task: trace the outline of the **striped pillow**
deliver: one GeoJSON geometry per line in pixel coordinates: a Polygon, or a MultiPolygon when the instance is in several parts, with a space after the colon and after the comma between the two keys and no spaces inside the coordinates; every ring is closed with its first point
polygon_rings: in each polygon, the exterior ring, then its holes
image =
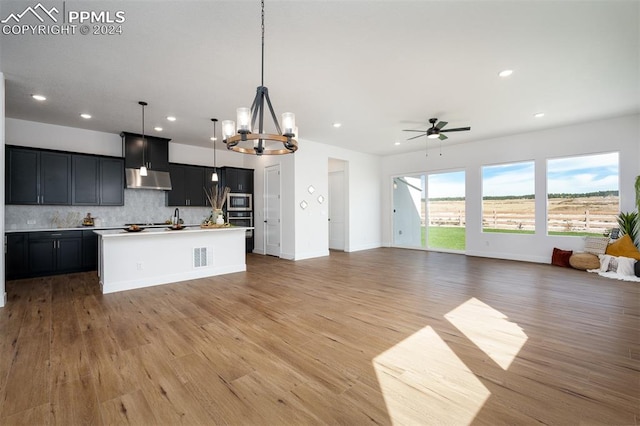
{"type": "Polygon", "coordinates": [[[585,245],[584,252],[593,254],[598,255],[604,254],[608,245],[609,241],[609,237],[585,237],[585,245]]]}

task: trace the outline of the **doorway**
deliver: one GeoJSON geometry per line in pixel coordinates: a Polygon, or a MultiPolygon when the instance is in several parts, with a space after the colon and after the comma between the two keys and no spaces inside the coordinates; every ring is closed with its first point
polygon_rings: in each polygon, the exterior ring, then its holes
{"type": "Polygon", "coordinates": [[[281,232],[280,219],[281,215],[280,196],[280,164],[265,167],[265,195],[264,203],[265,207],[264,214],[264,234],[265,254],[280,257],[281,253],[281,232]]]}
{"type": "Polygon", "coordinates": [[[341,160],[329,159],[329,177],[328,181],[329,193],[329,216],[328,220],[329,232],[329,249],[334,250],[345,251],[347,246],[347,207],[348,191],[346,181],[346,174],[347,162],[341,160]]]}

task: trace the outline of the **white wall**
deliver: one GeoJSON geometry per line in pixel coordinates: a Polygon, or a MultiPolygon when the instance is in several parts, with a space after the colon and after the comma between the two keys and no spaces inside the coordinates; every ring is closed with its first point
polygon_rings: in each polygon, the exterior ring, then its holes
{"type": "Polygon", "coordinates": [[[491,257],[549,263],[553,247],[577,250],[583,249],[583,239],[573,237],[547,236],[545,231],[546,213],[546,160],[550,158],[618,151],[620,155],[620,198],[622,211],[633,210],[635,197],[634,186],[635,177],[640,173],[640,115],[636,114],[598,121],[529,133],[454,145],[443,143],[442,156],[438,155],[438,148],[427,157],[410,153],[383,158],[382,175],[385,182],[382,203],[383,245],[391,245],[392,224],[390,180],[394,175],[462,169],[466,170],[466,253],[475,256],[491,257]],[[536,233],[532,235],[482,233],[481,227],[482,205],[482,182],[481,169],[483,165],[522,161],[533,159],[536,163],[536,233]]]}
{"type": "MultiPolygon", "coordinates": [[[[6,136],[7,144],[30,147],[119,157],[123,156],[122,147],[122,140],[120,135],[36,122],[6,118],[6,136]]],[[[205,148],[169,142],[169,162],[209,166],[213,166],[213,150],[209,147],[205,148]]],[[[216,154],[218,167],[226,166],[245,167],[246,157],[221,148],[220,142],[216,154]]]]}
{"type": "MultiPolygon", "coordinates": [[[[264,168],[270,165],[280,164],[281,198],[282,214],[281,218],[282,236],[281,247],[282,257],[286,259],[298,260],[328,255],[328,176],[330,159],[338,159],[346,162],[346,181],[349,200],[347,207],[349,220],[347,226],[346,246],[345,251],[352,251],[381,247],[380,207],[381,187],[379,172],[380,168],[380,157],[373,156],[301,139],[299,143],[300,149],[294,154],[275,156],[249,156],[251,164],[246,166],[255,169],[255,194],[264,194],[264,168]],[[300,204],[304,199],[308,204],[307,209],[301,209],[300,204]],[[325,202],[321,204],[316,200],[320,194],[325,198],[325,202]],[[307,191],[310,184],[316,189],[312,195],[307,191]]],[[[254,201],[255,219],[256,226],[255,239],[256,252],[262,252],[264,241],[263,219],[264,201],[259,195],[254,201]]]]}
{"type": "Polygon", "coordinates": [[[120,135],[68,127],[22,120],[6,118],[6,143],[12,145],[77,152],[110,156],[122,156],[122,141],[120,135]]]}
{"type": "Polygon", "coordinates": [[[296,226],[296,258],[316,257],[322,253],[328,254],[328,203],[318,204],[317,196],[322,195],[328,200],[328,176],[330,159],[342,160],[346,163],[345,172],[345,183],[347,187],[345,192],[349,194],[347,208],[348,222],[346,228],[345,251],[349,252],[373,248],[381,246],[381,218],[380,214],[382,182],[380,177],[381,157],[371,155],[306,140],[296,153],[296,219],[301,221],[296,226]],[[303,211],[298,204],[305,199],[310,207],[303,211]],[[307,189],[310,184],[317,188],[312,197],[307,189]]]}

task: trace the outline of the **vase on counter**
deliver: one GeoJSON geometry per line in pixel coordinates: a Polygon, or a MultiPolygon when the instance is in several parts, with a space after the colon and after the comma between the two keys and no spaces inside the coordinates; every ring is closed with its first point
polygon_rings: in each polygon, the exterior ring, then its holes
{"type": "Polygon", "coordinates": [[[225,223],[222,209],[217,209],[215,210],[214,211],[215,223],[218,225],[222,225],[225,223]]]}

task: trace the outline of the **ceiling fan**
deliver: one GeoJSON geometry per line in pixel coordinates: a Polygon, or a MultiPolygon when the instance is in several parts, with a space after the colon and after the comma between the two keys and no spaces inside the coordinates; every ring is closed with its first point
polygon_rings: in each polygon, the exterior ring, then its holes
{"type": "Polygon", "coordinates": [[[444,140],[448,138],[447,136],[441,133],[447,132],[462,131],[468,131],[472,128],[468,127],[464,127],[442,130],[448,123],[444,121],[438,122],[438,118],[432,118],[428,120],[431,125],[431,128],[424,130],[420,130],[406,129],[402,131],[415,132],[423,133],[422,134],[412,137],[406,140],[411,140],[420,137],[425,136],[430,139],[436,139],[444,140]]]}

